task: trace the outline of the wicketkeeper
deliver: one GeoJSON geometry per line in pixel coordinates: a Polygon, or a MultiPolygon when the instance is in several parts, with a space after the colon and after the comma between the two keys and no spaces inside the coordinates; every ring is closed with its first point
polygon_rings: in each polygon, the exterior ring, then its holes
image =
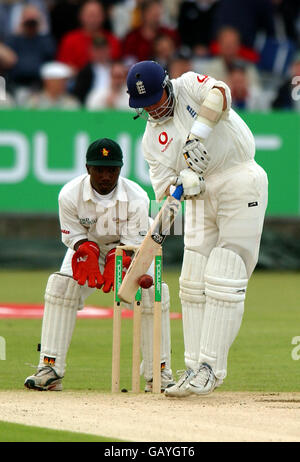
{"type": "MultiPolygon", "coordinates": [[[[31,389],[57,391],[62,390],[62,380],[65,374],[67,354],[75,325],[77,311],[84,308],[84,300],[97,288],[106,293],[110,292],[114,284],[114,271],[115,249],[119,244],[139,246],[149,226],[149,198],[143,189],[134,182],[120,176],[123,158],[120,146],[111,139],[103,138],[92,143],[87,150],[86,159],[87,174],[82,175],[67,183],[62,189],[59,195],[59,215],[63,242],[68,248],[60,270],[49,277],[46,289],[43,321],[42,326],[40,360],[36,374],[26,377],[25,386],[31,389]]],[[[142,290],[142,321],[141,334],[142,368],[146,382],[145,391],[152,391],[152,373],[154,286],[142,290]]],[[[175,383],[172,378],[170,354],[169,289],[163,282],[162,292],[161,390],[175,383]]],[[[132,258],[123,251],[124,272],[129,266],[132,258]]]]}
{"type": "Polygon", "coordinates": [[[176,385],[166,389],[165,395],[170,396],[204,395],[211,392],[222,383],[227,373],[227,361],[229,349],[237,335],[242,321],[247,284],[257,262],[261,235],[267,202],[267,175],[255,161],[255,145],[253,136],[247,125],[231,107],[231,96],[229,86],[209,76],[188,72],[176,79],[170,80],[162,67],[154,61],[144,61],[136,64],[129,70],[127,81],[130,106],[136,109],[138,115],[147,118],[147,123],[142,144],[144,156],[150,167],[150,176],[157,200],[161,200],[179,184],[183,185],[185,201],[185,218],[184,255],[180,281],[180,295],[182,307],[186,370],[176,385]]]}

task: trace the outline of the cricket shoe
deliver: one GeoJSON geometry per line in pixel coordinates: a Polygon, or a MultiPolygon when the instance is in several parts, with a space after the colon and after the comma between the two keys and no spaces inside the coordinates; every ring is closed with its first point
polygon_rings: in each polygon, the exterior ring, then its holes
{"type": "Polygon", "coordinates": [[[63,387],[62,386],[62,377],[58,376],[58,375],[53,368],[49,366],[46,366],[39,369],[36,374],[31,376],[27,377],[24,384],[26,388],[42,391],[62,391],[63,387]]]}
{"type": "Polygon", "coordinates": [[[195,375],[195,373],[190,369],[188,369],[184,371],[178,371],[178,374],[181,374],[179,379],[177,383],[170,387],[166,388],[164,394],[168,397],[185,397],[191,394],[191,392],[188,387],[190,381],[195,375]]]}
{"type": "MultiPolygon", "coordinates": [[[[164,392],[167,388],[172,387],[175,383],[174,379],[173,378],[172,373],[170,369],[166,369],[162,364],[161,373],[161,392],[164,392]]],[[[152,379],[148,381],[147,380],[145,387],[145,392],[152,392],[153,381],[152,379]]]]}
{"type": "Polygon", "coordinates": [[[222,380],[217,379],[212,370],[211,366],[206,363],[202,363],[199,368],[198,372],[192,379],[189,383],[188,388],[191,393],[200,395],[204,396],[210,394],[217,387],[222,384],[222,380]]]}

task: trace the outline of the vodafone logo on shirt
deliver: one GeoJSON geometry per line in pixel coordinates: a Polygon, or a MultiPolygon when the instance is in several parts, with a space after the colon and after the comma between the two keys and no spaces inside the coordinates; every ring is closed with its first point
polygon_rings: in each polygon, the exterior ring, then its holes
{"type": "Polygon", "coordinates": [[[159,139],[159,143],[163,146],[163,149],[160,151],[162,152],[166,151],[170,144],[173,140],[173,138],[169,139],[169,138],[166,132],[165,131],[160,133],[158,139],[159,139]]]}
{"type": "Polygon", "coordinates": [[[165,145],[166,144],[168,140],[168,136],[166,132],[164,131],[165,132],[161,132],[159,135],[158,140],[159,138],[159,143],[163,145],[165,145]]]}
{"type": "Polygon", "coordinates": [[[207,78],[208,80],[208,76],[206,75],[201,76],[201,79],[200,77],[198,74],[197,79],[199,83],[203,83],[207,78]]]}

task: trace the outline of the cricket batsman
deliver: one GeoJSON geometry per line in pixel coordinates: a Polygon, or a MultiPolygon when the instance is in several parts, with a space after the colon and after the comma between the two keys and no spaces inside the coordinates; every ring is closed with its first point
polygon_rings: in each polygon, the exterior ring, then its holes
{"type": "Polygon", "coordinates": [[[137,62],[130,68],[127,79],[130,107],[135,108],[138,116],[146,118],[147,122],[142,144],[144,156],[149,165],[151,181],[158,201],[171,194],[177,185],[182,184],[185,201],[184,255],[180,278],[180,296],[182,307],[186,370],[175,385],[164,390],[167,397],[184,397],[191,394],[206,395],[222,384],[227,374],[227,362],[229,350],[238,333],[242,321],[247,285],[257,262],[268,193],[267,173],[254,161],[255,151],[254,138],[248,126],[231,107],[231,96],[229,87],[223,82],[206,75],[188,72],[171,81],[163,68],[154,61],[137,62]]]}
{"type": "MultiPolygon", "coordinates": [[[[84,308],[84,300],[97,288],[108,294],[113,288],[114,278],[115,249],[117,245],[139,246],[150,224],[149,211],[149,197],[139,185],[119,175],[123,164],[123,154],[119,145],[111,139],[103,138],[95,141],[89,146],[86,155],[86,163],[87,173],[72,180],[63,187],[59,195],[59,214],[62,241],[68,248],[60,270],[50,275],[46,286],[44,312],[42,326],[40,360],[36,373],[26,378],[25,387],[36,390],[61,391],[66,367],[66,359],[75,325],[77,311],[84,308]]],[[[141,348],[143,360],[141,368],[146,381],[145,392],[152,392],[154,286],[142,290],[141,348]]],[[[170,327],[169,308],[170,304],[168,285],[162,283],[162,328],[161,351],[161,383],[162,391],[174,383],[172,376],[170,354],[170,327]]],[[[124,275],[131,262],[131,257],[123,250],[124,275]]]]}

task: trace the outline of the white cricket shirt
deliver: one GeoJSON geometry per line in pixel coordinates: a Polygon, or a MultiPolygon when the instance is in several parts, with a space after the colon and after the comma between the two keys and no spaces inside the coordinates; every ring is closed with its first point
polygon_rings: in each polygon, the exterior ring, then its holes
{"type": "Polygon", "coordinates": [[[205,179],[214,173],[220,172],[226,169],[254,158],[255,152],[255,144],[253,135],[247,125],[231,107],[231,100],[230,89],[224,82],[218,81],[213,78],[192,72],[187,72],[178,78],[172,80],[176,102],[173,117],[162,123],[147,123],[142,143],[143,152],[150,169],[150,177],[157,201],[162,200],[169,185],[174,183],[181,170],[188,167],[183,156],[183,148],[201,106],[209,91],[215,86],[224,87],[227,99],[227,108],[205,142],[211,160],[204,175],[205,179]]]}
{"type": "Polygon", "coordinates": [[[149,198],[144,190],[134,182],[120,176],[116,188],[103,201],[101,196],[96,194],[91,185],[89,174],[84,174],[68,182],[61,190],[59,194],[59,216],[63,243],[72,249],[78,240],[85,239],[92,240],[98,244],[101,252],[105,255],[111,249],[120,244],[129,245],[140,245],[149,226],[149,198]]]}

